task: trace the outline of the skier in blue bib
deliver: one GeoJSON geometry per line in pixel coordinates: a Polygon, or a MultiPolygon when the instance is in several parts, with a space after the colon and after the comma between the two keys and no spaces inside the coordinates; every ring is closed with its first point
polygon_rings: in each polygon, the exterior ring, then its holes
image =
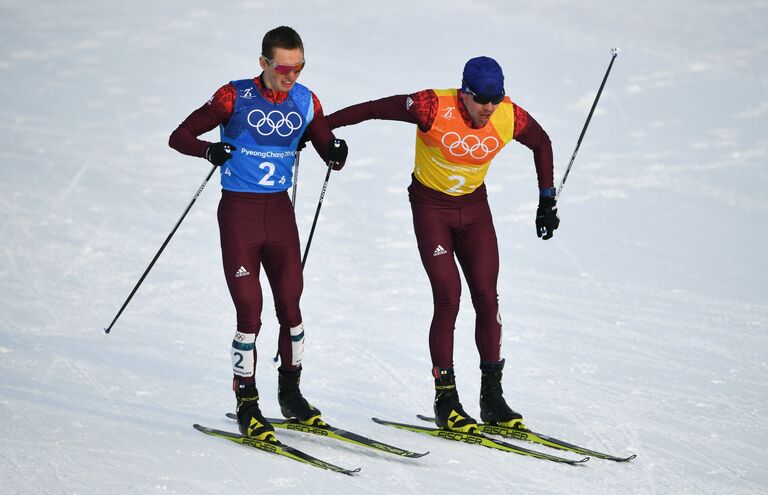
{"type": "Polygon", "coordinates": [[[261,413],[255,377],[256,359],[255,341],[261,327],[262,295],[258,272],[262,266],[271,286],[280,328],[278,347],[281,362],[278,381],[278,401],[283,415],[310,424],[323,424],[319,411],[304,398],[299,388],[304,340],[304,326],[299,305],[303,287],[299,238],[293,209],[287,191],[292,185],[293,167],[303,134],[309,138],[319,155],[337,171],[343,167],[347,154],[346,142],[334,138],[323,113],[322,106],[314,93],[296,81],[305,65],[303,43],[297,31],[283,25],[265,33],[259,62],[263,72],[255,78],[233,81],[219,88],[211,99],[187,117],[170,136],[169,145],[183,154],[204,158],[220,168],[222,189],[218,215],[224,273],[237,312],[237,328],[232,343],[233,388],[236,396],[238,422],[243,435],[262,440],[275,441],[274,429],[261,413]],[[219,126],[222,141],[213,143],[202,140],[198,136],[219,126]]]}

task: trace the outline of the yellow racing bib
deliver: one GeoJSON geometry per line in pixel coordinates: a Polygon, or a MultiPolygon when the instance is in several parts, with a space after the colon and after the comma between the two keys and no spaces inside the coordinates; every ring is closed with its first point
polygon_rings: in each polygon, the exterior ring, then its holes
{"type": "Polygon", "coordinates": [[[425,186],[452,196],[458,196],[471,193],[483,183],[492,159],[513,138],[514,128],[514,105],[507,96],[495,111],[487,125],[479,129],[473,129],[465,123],[460,114],[457,88],[456,89],[435,90],[439,100],[436,118],[428,133],[417,129],[416,139],[414,176],[425,186]]]}

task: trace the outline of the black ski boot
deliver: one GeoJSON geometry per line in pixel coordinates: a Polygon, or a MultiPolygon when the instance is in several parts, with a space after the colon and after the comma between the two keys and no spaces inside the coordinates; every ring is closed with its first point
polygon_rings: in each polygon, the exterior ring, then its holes
{"type": "Polygon", "coordinates": [[[299,388],[301,369],[294,371],[286,371],[279,369],[278,400],[282,413],[285,418],[294,418],[299,421],[306,424],[316,426],[321,426],[325,425],[321,417],[321,412],[313,406],[303,397],[299,388]]]}
{"type": "Polygon", "coordinates": [[[263,441],[274,443],[277,441],[274,432],[274,427],[265,419],[260,410],[258,404],[259,397],[258,392],[255,386],[236,388],[235,393],[237,400],[237,418],[241,435],[263,441]]]}
{"type": "Polygon", "coordinates": [[[438,427],[449,430],[457,431],[465,433],[478,433],[477,422],[466,413],[459,401],[459,397],[456,389],[455,380],[453,369],[449,369],[433,368],[433,375],[435,378],[435,399],[434,403],[435,421],[438,427]]]}
{"type": "Polygon", "coordinates": [[[497,363],[484,363],[480,365],[482,374],[481,379],[480,402],[480,414],[481,420],[485,423],[493,425],[498,425],[515,428],[524,428],[522,415],[512,410],[507,404],[503,396],[503,392],[501,382],[503,369],[505,361],[502,360],[497,363]]]}

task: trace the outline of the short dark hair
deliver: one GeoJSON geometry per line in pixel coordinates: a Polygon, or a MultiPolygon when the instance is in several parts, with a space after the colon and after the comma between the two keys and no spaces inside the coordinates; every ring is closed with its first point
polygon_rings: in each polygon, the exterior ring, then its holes
{"type": "Polygon", "coordinates": [[[293,28],[286,26],[280,26],[267,32],[264,37],[262,43],[262,50],[261,55],[271,60],[274,55],[274,49],[277,48],[290,49],[288,50],[300,48],[303,52],[303,43],[300,36],[293,28]]]}

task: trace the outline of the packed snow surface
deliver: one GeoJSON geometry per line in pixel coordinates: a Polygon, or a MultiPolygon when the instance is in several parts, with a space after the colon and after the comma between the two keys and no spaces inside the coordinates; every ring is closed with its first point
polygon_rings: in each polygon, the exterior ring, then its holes
{"type": "MultiPolygon", "coordinates": [[[[4,0],[0,5],[0,411],[0,491],[5,494],[199,493],[318,493],[749,494],[767,493],[768,309],[766,225],[768,221],[768,1],[611,2],[606,0],[329,2],[75,1],[4,0]],[[218,177],[214,176],[109,336],[103,332],[199,187],[211,165],[168,148],[168,136],[183,119],[229,80],[257,76],[261,38],[268,29],[286,23],[304,38],[307,65],[299,80],[317,93],[327,113],[354,103],[429,88],[458,87],[464,62],[475,55],[493,56],[505,69],[507,94],[541,123],[554,143],[556,181],[561,179],[615,46],[621,50],[559,201],[561,226],[550,242],[536,239],[533,222],[538,194],[531,152],[514,142],[496,158],[486,179],[501,251],[499,295],[504,326],[505,396],[534,429],[595,449],[638,458],[624,465],[596,459],[576,468],[419,435],[374,424],[371,416],[412,423],[418,413],[431,413],[433,393],[427,337],[432,311],[431,291],[416,250],[406,190],[412,169],[415,125],[377,120],[336,131],[351,147],[347,167],[332,175],[307,263],[302,308],[307,334],[302,390],[334,425],[429,455],[412,461],[293,432],[277,432],[283,441],[332,463],[362,471],[351,478],[199,434],[192,423],[234,430],[223,414],[234,409],[229,351],[236,318],[222,272],[217,225],[218,177]]],[[[455,363],[459,393],[468,412],[478,415],[479,374],[472,305],[466,289],[456,330],[455,363]]],[[[277,326],[267,289],[263,325],[258,341],[258,382],[266,415],[277,416],[275,355],[277,326]]],[[[313,149],[302,153],[297,212],[301,237],[306,240],[326,170],[313,149]]]]}

